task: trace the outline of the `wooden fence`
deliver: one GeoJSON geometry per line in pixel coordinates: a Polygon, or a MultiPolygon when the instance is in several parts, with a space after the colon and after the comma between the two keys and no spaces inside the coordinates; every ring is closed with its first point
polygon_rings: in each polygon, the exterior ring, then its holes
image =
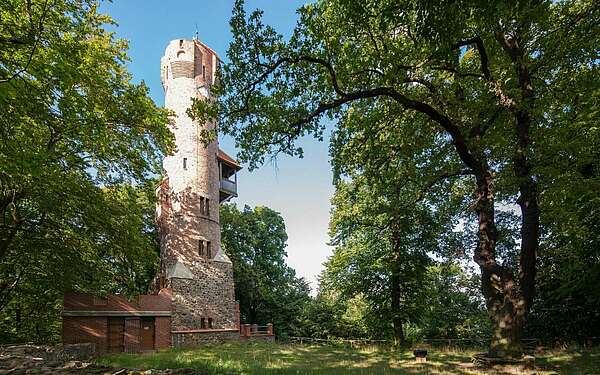
{"type": "MultiPolygon", "coordinates": [[[[302,344],[320,344],[347,345],[351,347],[356,347],[370,345],[393,345],[395,341],[391,340],[357,339],[348,339],[334,338],[322,339],[306,337],[287,337],[290,342],[302,344]]],[[[490,340],[489,338],[462,338],[460,339],[423,339],[420,343],[436,346],[461,347],[484,347],[488,345],[490,340]]],[[[525,350],[532,350],[540,345],[559,346],[564,344],[558,338],[554,341],[543,342],[541,339],[534,338],[521,339],[525,350]]],[[[589,337],[581,340],[584,346],[591,346],[600,344],[600,337],[589,337]]]]}
{"type": "MultiPolygon", "coordinates": [[[[391,340],[361,339],[346,339],[334,338],[322,339],[307,337],[289,337],[288,339],[292,342],[302,344],[323,344],[348,345],[354,347],[369,345],[391,345],[395,342],[391,340]]],[[[423,339],[421,343],[437,346],[485,346],[489,343],[489,339],[483,338],[467,338],[463,339],[423,339]]],[[[533,347],[541,343],[538,339],[522,339],[524,346],[533,347]]]]}

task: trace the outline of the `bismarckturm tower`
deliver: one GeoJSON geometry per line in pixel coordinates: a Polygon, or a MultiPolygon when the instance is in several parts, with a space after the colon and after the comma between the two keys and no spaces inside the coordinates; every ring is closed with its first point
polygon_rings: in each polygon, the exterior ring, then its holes
{"type": "Polygon", "coordinates": [[[235,300],[232,264],[221,248],[219,214],[219,204],[237,195],[236,173],[240,168],[237,162],[220,150],[216,140],[206,145],[199,139],[200,131],[214,128],[215,124],[194,122],[186,113],[194,97],[208,98],[211,85],[215,84],[219,58],[213,50],[199,41],[182,39],[169,42],[161,61],[161,78],[165,94],[165,107],[173,111],[176,116],[171,128],[175,136],[176,151],[164,158],[163,165],[165,177],[157,190],[158,200],[157,214],[161,243],[161,269],[156,281],[159,287],[167,287],[172,290],[173,306],[171,335],[174,346],[195,344],[201,341],[239,337],[239,310],[235,300]]]}

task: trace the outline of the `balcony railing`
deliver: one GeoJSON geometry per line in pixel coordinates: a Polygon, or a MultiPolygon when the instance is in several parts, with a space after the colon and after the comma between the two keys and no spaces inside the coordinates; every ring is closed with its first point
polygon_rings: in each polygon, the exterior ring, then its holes
{"type": "Polygon", "coordinates": [[[222,178],[220,181],[220,190],[231,195],[236,196],[237,196],[237,183],[228,179],[222,178]]]}

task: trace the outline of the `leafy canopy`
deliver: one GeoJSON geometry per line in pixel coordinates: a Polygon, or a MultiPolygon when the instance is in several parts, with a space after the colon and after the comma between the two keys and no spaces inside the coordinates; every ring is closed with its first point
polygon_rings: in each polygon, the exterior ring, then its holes
{"type": "Polygon", "coordinates": [[[169,112],[158,107],[148,96],[148,89],[144,83],[134,83],[127,69],[127,42],[116,38],[106,27],[115,23],[107,16],[99,13],[97,1],[61,0],[50,1],[8,0],[0,2],[0,187],[0,308],[13,330],[22,326],[19,316],[46,311],[51,315],[36,320],[38,337],[44,335],[45,319],[55,322],[63,291],[71,290],[96,293],[121,292],[130,295],[144,291],[157,261],[153,216],[153,177],[160,173],[161,156],[172,149],[172,133],[168,130],[169,112]]]}

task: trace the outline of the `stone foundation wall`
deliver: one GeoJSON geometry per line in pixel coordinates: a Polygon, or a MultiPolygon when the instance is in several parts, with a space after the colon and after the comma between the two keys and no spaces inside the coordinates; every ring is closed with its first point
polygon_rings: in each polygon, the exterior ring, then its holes
{"type": "Polygon", "coordinates": [[[190,347],[208,343],[232,341],[240,341],[240,335],[238,330],[233,331],[216,331],[212,332],[208,331],[200,332],[176,333],[172,333],[171,340],[173,347],[190,347]]]}
{"type": "Polygon", "coordinates": [[[201,260],[192,265],[190,269],[194,275],[194,279],[180,279],[174,278],[170,280],[173,296],[172,331],[207,329],[209,325],[201,327],[202,317],[208,325],[208,319],[212,319],[212,328],[219,329],[238,329],[237,306],[234,294],[233,269],[230,263],[201,260]]]}

